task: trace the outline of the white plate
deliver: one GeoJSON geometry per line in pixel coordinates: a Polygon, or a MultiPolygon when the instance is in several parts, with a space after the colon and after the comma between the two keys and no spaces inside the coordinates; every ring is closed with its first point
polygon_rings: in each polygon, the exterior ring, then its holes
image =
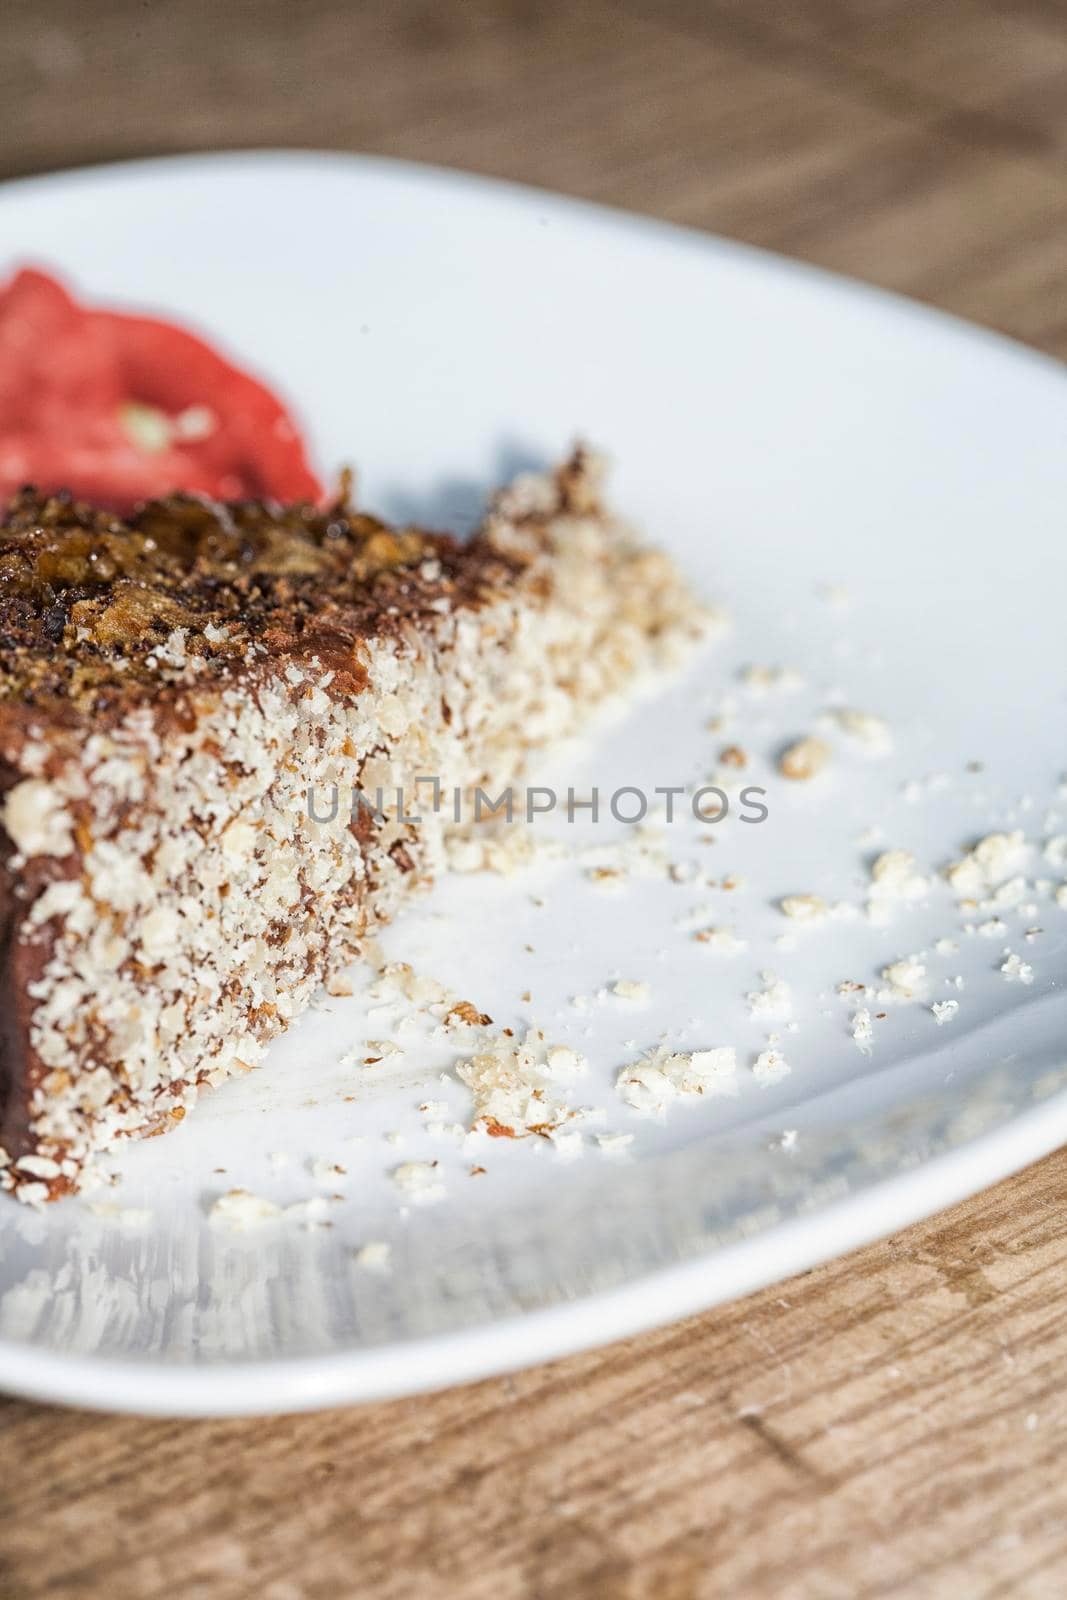
{"type": "MultiPolygon", "coordinates": [[[[12,184],[0,196],[4,255],[60,267],[86,297],[158,307],[206,328],[273,378],[299,406],[323,467],[356,461],[365,502],[388,513],[467,527],[485,490],[517,465],[554,458],[581,432],[613,455],[613,496],[735,616],[735,631],[689,674],[557,770],[576,787],[687,783],[711,769],[719,743],[743,744],[771,811],[760,827],[724,821],[710,850],[677,825],[665,830],[669,855],[747,880],[733,895],[643,876],[609,899],[571,862],[538,867],[532,879],[453,879],[397,922],[386,944],[508,1024],[532,1019],[587,1052],[593,1067],[580,1099],[604,1108],[603,1127],[637,1134],[628,1156],[564,1162],[545,1144],[470,1151],[424,1132],[416,1105],[428,1094],[467,1114],[461,1085],[437,1083],[441,1051],[411,1049],[396,1070],[339,1067],[342,1051],[388,1030],[359,997],[312,1012],[251,1078],[215,1094],[180,1131],[123,1155],[114,1203],[151,1212],[138,1229],[71,1200],[40,1215],[0,1202],[0,1382],[10,1390],[89,1405],[173,1414],[272,1411],[388,1395],[491,1373],[609,1339],[747,1291],[904,1224],[999,1178],[1063,1140],[1066,911],[1036,892],[1037,912],[1004,911],[1005,936],[969,934],[945,884],[880,927],[861,916],[799,931],[790,951],[776,898],[797,891],[862,905],[873,846],[859,842],[872,824],[932,871],[990,828],[1021,827],[1038,841],[1053,830],[1064,749],[1067,395],[1060,368],[1003,340],[882,294],[731,244],[494,183],[370,160],[262,154],[157,162],[12,184]],[[742,1063],[739,1097],[676,1106],[662,1126],[640,1120],[612,1095],[614,1071],[665,1031],[691,1046],[734,1043],[742,1063]],[[351,1170],[328,1230],[284,1224],[236,1237],[206,1223],[210,1200],[234,1184],[289,1202],[316,1192],[309,1159],[341,1160],[351,1170]],[[888,718],[894,750],[873,761],[838,737],[829,773],[813,785],[783,783],[769,759],[784,739],[809,729],[835,697],[888,718]],[[928,951],[925,1002],[885,1005],[870,1058],[854,1044],[839,980],[874,981],[888,960],[928,951]],[[771,967],[792,985],[798,1031],[782,1035],[792,1075],[762,1090],[747,1069],[766,1034],[742,999],[771,967]],[[449,1200],[402,1216],[390,1166],[439,1155],[449,1200]],[[724,957],[680,932],[676,918],[703,901],[719,905],[748,948],[724,957]],[[748,662],[794,667],[807,686],[757,699],[736,677],[748,662]],[[568,1003],[618,976],[649,980],[654,996],[644,1009],[596,997],[584,1013],[568,1003]],[[373,1238],[391,1243],[393,1272],[375,1276],[354,1261],[354,1248],[373,1238]],[[1009,983],[998,969],[1006,947],[1034,966],[1033,984],[1009,983]],[[928,1002],[958,997],[958,1018],[939,1028],[928,1002]],[[737,714],[718,736],[704,724],[732,696],[737,714]],[[825,585],[848,587],[847,610],[826,598],[825,585]],[[959,954],[933,951],[950,934],[959,954]]],[[[1033,852],[1026,876],[1064,877],[1033,852]]]]}

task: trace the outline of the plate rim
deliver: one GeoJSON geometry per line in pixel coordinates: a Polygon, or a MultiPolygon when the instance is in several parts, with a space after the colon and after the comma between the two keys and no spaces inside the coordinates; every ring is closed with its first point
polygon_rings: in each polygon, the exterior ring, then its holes
{"type": "Polygon", "coordinates": [[[855,1251],[948,1208],[1007,1179],[1067,1143],[1067,1090],[1060,1091],[988,1132],[844,1198],[703,1255],[697,1255],[608,1290],[595,1291],[562,1304],[481,1323],[471,1329],[331,1354],[197,1365],[59,1354],[0,1338],[0,1375],[5,1393],[29,1400],[133,1415],[193,1419],[295,1414],[360,1403],[381,1402],[486,1380],[612,1344],[746,1296],[855,1251]],[[600,1317],[611,1325],[599,1332],[592,1326],[600,1317]]]}
{"type": "Polygon", "coordinates": [[[960,337],[1012,351],[1015,357],[1062,379],[1067,372],[1067,362],[999,330],[895,290],[752,242],[612,204],[493,174],[402,157],[301,146],[263,146],[193,150],[99,162],[0,179],[0,206],[16,194],[90,186],[97,181],[113,181],[158,172],[161,177],[202,166],[230,176],[242,168],[289,167],[305,171],[332,167],[352,174],[437,187],[458,187],[521,205],[544,205],[627,232],[660,238],[696,251],[712,249],[859,299],[867,299],[960,337]]]}

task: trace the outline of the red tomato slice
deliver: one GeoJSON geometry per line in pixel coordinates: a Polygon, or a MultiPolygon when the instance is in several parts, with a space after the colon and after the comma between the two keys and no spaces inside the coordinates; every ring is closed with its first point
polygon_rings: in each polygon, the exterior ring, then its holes
{"type": "Polygon", "coordinates": [[[322,499],[323,487],[309,466],[303,442],[286,408],[264,384],[239,370],[193,334],[156,319],[81,308],[54,279],[25,268],[0,293],[0,497],[29,482],[48,493],[64,488],[94,503],[121,511],[144,499],[183,489],[220,498],[322,499]]]}
{"type": "Polygon", "coordinates": [[[24,270],[0,293],[0,434],[18,431],[37,433],[48,427],[50,418],[65,410],[102,414],[122,400],[118,369],[113,357],[111,335],[105,328],[94,327],[57,282],[38,271],[24,270]]]}
{"type": "Polygon", "coordinates": [[[174,419],[203,410],[207,430],[202,437],[182,443],[180,452],[225,476],[238,477],[248,485],[247,493],[287,500],[319,499],[323,489],[308,466],[304,444],[284,407],[267,387],[225,360],[205,342],[179,328],[147,318],[98,313],[90,316],[114,334],[124,392],[174,419]]]}

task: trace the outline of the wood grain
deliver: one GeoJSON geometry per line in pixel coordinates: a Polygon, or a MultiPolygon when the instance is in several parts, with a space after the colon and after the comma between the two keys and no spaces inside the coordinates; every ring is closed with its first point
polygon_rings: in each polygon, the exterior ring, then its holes
{"type": "MultiPolygon", "coordinates": [[[[742,1597],[746,1600],[1038,1596],[1067,1594],[1067,1511],[1060,1462],[1067,1419],[1066,1153],[929,1223],[738,1304],[590,1355],[440,1396],[320,1416],[244,1423],[179,1424],[96,1417],[0,1400],[0,1600],[74,1597],[335,1600],[335,1596],[742,1597]]],[[[378,151],[506,175],[721,231],[884,283],[1067,355],[1067,11],[1053,0],[950,0],[932,7],[896,0],[649,0],[445,5],[268,0],[259,3],[9,0],[0,19],[0,171],[7,175],[149,152],[262,144],[318,145],[378,151]]]]}

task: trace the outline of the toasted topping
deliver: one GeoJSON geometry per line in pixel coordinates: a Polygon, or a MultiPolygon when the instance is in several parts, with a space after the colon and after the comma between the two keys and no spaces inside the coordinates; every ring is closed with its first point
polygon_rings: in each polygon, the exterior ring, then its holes
{"type": "Polygon", "coordinates": [[[341,502],[327,510],[250,501],[228,504],[182,494],[144,505],[126,520],[59,496],[43,499],[26,490],[12,502],[0,532],[0,698],[36,704],[60,699],[88,711],[134,695],[138,680],[156,684],[179,671],[186,678],[238,668],[252,649],[302,659],[317,653],[325,663],[355,669],[358,640],[432,613],[442,603],[477,602],[485,586],[510,567],[478,537],[465,546],[445,536],[394,528],[341,502]]]}

